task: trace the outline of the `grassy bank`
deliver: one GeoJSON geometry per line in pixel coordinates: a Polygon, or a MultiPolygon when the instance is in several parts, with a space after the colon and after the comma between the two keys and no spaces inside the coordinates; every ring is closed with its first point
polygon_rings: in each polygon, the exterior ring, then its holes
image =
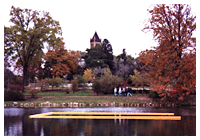
{"type": "MultiPolygon", "coordinates": [[[[71,91],[68,95],[66,92],[41,92],[36,95],[37,97],[46,96],[93,96],[88,92],[78,92],[72,93],[71,91]]],[[[28,97],[31,95],[27,93],[23,94],[27,97],[28,97]]]]}
{"type": "MultiPolygon", "coordinates": [[[[146,104],[161,104],[170,103],[158,100],[153,100],[152,98],[148,97],[148,94],[131,94],[133,95],[132,97],[128,97],[116,96],[116,97],[112,94],[107,95],[101,94],[97,96],[95,93],[87,92],[78,92],[66,94],[65,92],[39,92],[35,98],[31,98],[29,94],[24,94],[26,99],[25,101],[17,101],[17,104],[26,104],[24,103],[30,104],[32,103],[37,105],[45,102],[56,103],[62,104],[63,103],[69,104],[71,102],[82,103],[87,105],[92,104],[107,103],[109,104],[114,102],[117,104],[141,104],[139,105],[146,104]]],[[[189,101],[190,102],[176,102],[173,104],[189,105],[196,105],[196,96],[194,99],[189,101]]],[[[13,103],[13,101],[5,101],[4,104],[8,105],[12,105],[13,103]]]]}
{"type": "MultiPolygon", "coordinates": [[[[106,103],[104,102],[111,103],[113,102],[118,103],[144,103],[152,101],[152,99],[147,96],[149,95],[145,94],[134,94],[132,95],[134,96],[130,97],[115,96],[111,94],[107,95],[101,95],[97,96],[97,95],[86,92],[78,92],[74,93],[70,92],[71,93],[67,94],[64,92],[41,92],[40,94],[39,92],[35,98],[30,98],[29,94],[25,94],[26,101],[19,101],[18,103],[29,103],[39,104],[48,101],[52,103],[66,103],[75,102],[87,104],[95,103],[93,104],[102,103],[106,103]]],[[[5,101],[4,104],[11,104],[14,102],[12,101],[5,101]]]]}

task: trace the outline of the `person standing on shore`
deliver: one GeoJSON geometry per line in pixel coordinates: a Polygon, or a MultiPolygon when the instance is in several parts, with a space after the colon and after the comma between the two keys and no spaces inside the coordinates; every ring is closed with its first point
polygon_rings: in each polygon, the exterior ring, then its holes
{"type": "Polygon", "coordinates": [[[122,95],[125,96],[125,87],[123,87],[122,91],[122,95]]]}
{"type": "Polygon", "coordinates": [[[127,93],[127,96],[130,96],[128,95],[132,96],[132,94],[130,92],[130,87],[129,89],[127,85],[126,89],[127,93]]]}
{"type": "Polygon", "coordinates": [[[114,91],[114,95],[117,96],[117,88],[115,86],[114,91]]]}
{"type": "Polygon", "coordinates": [[[120,97],[121,95],[121,91],[122,93],[121,88],[122,87],[119,87],[119,92],[118,90],[120,97]]]}

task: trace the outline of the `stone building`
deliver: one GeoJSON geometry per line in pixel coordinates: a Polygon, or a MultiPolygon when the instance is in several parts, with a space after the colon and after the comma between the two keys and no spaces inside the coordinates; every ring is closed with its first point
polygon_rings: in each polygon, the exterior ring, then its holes
{"type": "Polygon", "coordinates": [[[92,39],[90,39],[90,48],[94,48],[97,44],[101,45],[101,40],[98,35],[96,31],[92,39]]]}

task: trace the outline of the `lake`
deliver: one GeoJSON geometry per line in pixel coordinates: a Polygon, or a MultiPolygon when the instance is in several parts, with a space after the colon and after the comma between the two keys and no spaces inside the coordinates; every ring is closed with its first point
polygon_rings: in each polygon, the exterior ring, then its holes
{"type": "Polygon", "coordinates": [[[83,108],[4,108],[4,136],[196,136],[196,105],[191,107],[176,107],[172,108],[164,107],[105,107],[83,108]],[[29,115],[38,114],[47,112],[125,112],[148,113],[174,113],[175,116],[181,116],[181,120],[156,120],[122,119],[45,119],[41,118],[39,119],[33,118],[29,118],[29,115]]]}

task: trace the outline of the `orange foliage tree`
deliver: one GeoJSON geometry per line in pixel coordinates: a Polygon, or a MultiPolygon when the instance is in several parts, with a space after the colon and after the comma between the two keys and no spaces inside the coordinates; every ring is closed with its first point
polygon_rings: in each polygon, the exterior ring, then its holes
{"type": "Polygon", "coordinates": [[[143,30],[153,31],[153,35],[154,39],[158,42],[158,46],[153,48],[150,50],[143,51],[140,53],[139,60],[145,64],[143,67],[148,70],[148,74],[151,79],[151,86],[153,90],[158,92],[162,99],[168,99],[168,97],[172,97],[177,93],[179,100],[183,100],[185,96],[189,95],[192,92],[196,92],[196,38],[192,36],[194,31],[196,31],[196,16],[191,14],[191,9],[189,5],[175,4],[168,6],[164,4],[157,4],[152,10],[148,10],[151,15],[151,17],[143,30]]]}
{"type": "Polygon", "coordinates": [[[56,48],[57,49],[52,50],[48,50],[48,51],[45,56],[45,59],[46,61],[50,61],[52,64],[52,68],[51,73],[54,77],[59,76],[63,77],[62,76],[70,73],[71,71],[75,72],[78,66],[78,62],[80,61],[80,57],[79,52],[73,51],[68,50],[64,49],[64,42],[60,42],[56,48]]]}

